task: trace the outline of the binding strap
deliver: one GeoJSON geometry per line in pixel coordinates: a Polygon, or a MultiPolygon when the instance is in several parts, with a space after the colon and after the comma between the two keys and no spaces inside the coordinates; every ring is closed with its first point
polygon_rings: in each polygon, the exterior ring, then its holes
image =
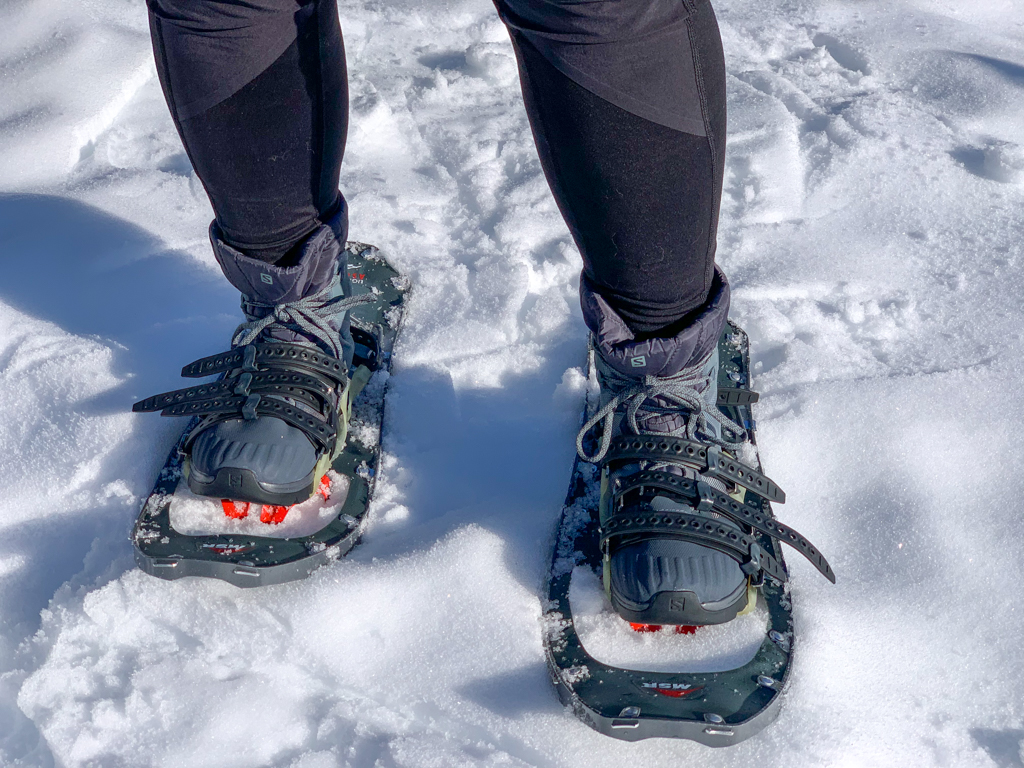
{"type": "Polygon", "coordinates": [[[133,412],[160,411],[163,416],[201,416],[202,420],[185,441],[186,449],[200,432],[218,422],[235,419],[254,420],[262,416],[275,417],[304,432],[321,451],[330,452],[334,450],[339,428],[338,401],[349,382],[347,369],[342,361],[307,345],[272,342],[251,344],[193,362],[182,370],[183,376],[196,377],[220,373],[225,374],[219,381],[156,395],[134,404],[133,412]]]}
{"type": "Polygon", "coordinates": [[[782,542],[797,550],[824,576],[831,582],[835,584],[835,575],[829,563],[808,539],[795,530],[777,521],[757,506],[742,503],[704,483],[664,472],[653,471],[642,471],[630,476],[622,486],[615,489],[616,498],[620,498],[629,491],[645,488],[655,488],[664,491],[697,509],[706,510],[711,509],[774,539],[782,542]]]}
{"type": "Polygon", "coordinates": [[[189,378],[199,378],[238,368],[253,373],[272,367],[284,367],[288,369],[303,368],[326,376],[343,384],[347,379],[347,371],[344,362],[309,345],[292,344],[280,342],[250,344],[224,353],[200,359],[182,368],[181,376],[189,378]]]}
{"type": "MultiPolygon", "coordinates": [[[[281,399],[274,397],[263,397],[257,394],[246,396],[238,396],[184,403],[164,409],[160,415],[167,416],[193,416],[197,415],[218,417],[201,425],[202,430],[215,421],[241,418],[251,420],[261,416],[272,416],[280,419],[301,430],[306,434],[324,450],[332,450],[337,434],[336,425],[328,421],[321,414],[315,414],[291,405],[281,399]]],[[[186,444],[192,442],[190,437],[186,444]]],[[[199,434],[193,430],[193,435],[199,434]]]]}
{"type": "Polygon", "coordinates": [[[298,372],[270,371],[272,372],[243,373],[238,377],[152,396],[133,405],[133,412],[151,412],[165,409],[185,403],[204,401],[234,395],[247,396],[252,393],[277,395],[303,401],[315,408],[320,406],[313,394],[326,400],[334,389],[319,376],[298,372]]]}
{"type": "Polygon", "coordinates": [[[601,547],[604,552],[614,538],[642,534],[653,534],[660,537],[672,537],[695,542],[721,551],[736,560],[746,575],[755,577],[762,572],[779,583],[784,583],[789,578],[780,562],[760,546],[755,537],[707,517],[675,511],[656,511],[637,506],[632,506],[616,512],[603,523],[601,529],[601,547]]]}
{"type": "Polygon", "coordinates": [[[614,439],[602,464],[608,464],[614,461],[639,460],[676,463],[690,467],[705,475],[736,484],[773,502],[784,503],[786,495],[778,485],[764,475],[723,454],[717,446],[678,438],[662,437],[646,434],[619,437],[614,439]]]}

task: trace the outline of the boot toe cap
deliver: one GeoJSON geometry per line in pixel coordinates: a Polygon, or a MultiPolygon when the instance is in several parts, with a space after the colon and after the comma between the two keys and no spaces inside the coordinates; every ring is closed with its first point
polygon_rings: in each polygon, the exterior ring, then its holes
{"type": "Polygon", "coordinates": [[[212,479],[224,468],[250,471],[260,485],[269,489],[305,482],[314,470],[318,459],[314,446],[304,433],[279,419],[271,417],[263,417],[253,420],[231,420],[218,423],[201,433],[192,444],[190,458],[192,470],[212,479]]]}
{"type": "Polygon", "coordinates": [[[638,610],[651,605],[653,600],[661,593],[688,592],[695,596],[706,610],[712,610],[723,604],[731,605],[745,591],[746,577],[734,559],[722,553],[695,543],[676,539],[649,539],[624,546],[611,556],[611,590],[617,601],[638,610]]]}

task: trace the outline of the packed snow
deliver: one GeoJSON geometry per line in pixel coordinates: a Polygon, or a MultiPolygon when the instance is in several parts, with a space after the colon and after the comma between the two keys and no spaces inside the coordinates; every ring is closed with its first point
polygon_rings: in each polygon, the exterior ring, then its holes
{"type": "Polygon", "coordinates": [[[768,612],[761,601],[749,612],[726,624],[679,632],[670,627],[649,626],[642,632],[635,632],[614,611],[605,594],[600,576],[587,566],[578,566],[573,570],[569,593],[574,628],[585,649],[595,660],[625,669],[665,672],[711,672],[731,670],[743,666],[752,660],[763,643],[768,627],[768,612]]]}
{"type": "Polygon", "coordinates": [[[273,513],[274,507],[269,507],[264,515],[261,504],[231,503],[231,517],[227,515],[221,501],[197,496],[191,493],[184,481],[179,481],[178,488],[168,510],[170,526],[178,533],[189,536],[213,534],[238,534],[277,538],[284,538],[308,536],[322,529],[337,517],[345,501],[349,485],[348,478],[329,469],[327,475],[329,483],[321,483],[317,493],[305,501],[291,506],[281,521],[273,513]],[[274,522],[264,521],[264,517],[271,518],[274,522]]]}
{"type": "MultiPolygon", "coordinates": [[[[524,113],[508,37],[487,0],[340,1],[352,87],[352,125],[341,183],[352,207],[352,238],[378,244],[415,285],[390,385],[381,480],[362,545],[303,582],[248,591],[208,580],[159,581],[134,569],[128,531],[182,423],[129,412],[133,400],[178,386],[181,365],[223,350],[238,319],[237,296],[217,271],[205,237],[211,211],[161,100],[141,0],[8,0],[0,10],[0,433],[0,765],[41,767],[452,768],[459,766],[919,766],[1013,768],[1024,767],[1024,617],[1020,599],[1024,570],[1024,412],[1018,407],[1024,362],[1024,6],[1012,0],[717,0],[729,70],[730,138],[718,260],[735,285],[733,316],[751,336],[761,450],[767,471],[789,494],[778,514],[828,554],[839,579],[832,587],[797,555],[789,557],[798,640],[796,662],[781,718],[757,737],[725,751],[665,739],[629,744],[598,735],[563,710],[549,681],[542,652],[540,594],[584,395],[585,330],[576,298],[580,260],[543,180],[524,113]]],[[[689,638],[640,636],[623,652],[618,634],[605,647],[610,655],[689,638]]],[[[603,610],[590,584],[594,621],[603,610]]]]}

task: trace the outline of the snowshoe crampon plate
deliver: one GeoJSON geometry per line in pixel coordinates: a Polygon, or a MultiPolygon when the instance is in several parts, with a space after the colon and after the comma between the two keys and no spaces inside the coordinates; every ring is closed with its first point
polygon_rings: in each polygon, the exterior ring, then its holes
{"type": "MultiPolygon", "coordinates": [[[[378,471],[380,436],[383,417],[384,393],[391,367],[391,355],[400,327],[408,284],[371,245],[347,243],[348,271],[354,295],[373,292],[379,301],[352,309],[352,325],[356,348],[355,367],[363,365],[375,374],[354,403],[348,439],[329,469],[348,480],[347,492],[338,511],[327,524],[309,535],[286,538],[241,534],[184,535],[171,525],[171,509],[176,494],[184,492],[182,443],[194,424],[188,425],[179,444],[175,446],[137,520],[131,536],[138,566],[149,574],[166,579],[199,576],[217,578],[244,588],[282,583],[306,577],[316,568],[347,553],[358,541],[378,471]]],[[[220,500],[210,498],[209,502],[220,507],[220,500]]]]}
{"type": "MultiPolygon", "coordinates": [[[[574,625],[569,596],[574,567],[589,567],[599,573],[602,567],[598,513],[600,475],[597,466],[576,458],[568,496],[558,527],[544,614],[544,643],[549,669],[562,702],[587,724],[608,736],[631,741],[657,737],[690,739],[712,747],[730,746],[750,737],[776,719],[789,674],[793,639],[792,608],[787,588],[767,579],[758,591],[768,617],[762,642],[751,660],[738,668],[717,672],[646,672],[615,667],[594,659],[584,647],[574,625]]],[[[719,386],[729,394],[719,398],[721,411],[747,429],[754,441],[754,426],[750,405],[757,397],[749,392],[749,356],[747,334],[730,323],[719,341],[719,386]]],[[[766,536],[758,536],[759,544],[782,563],[781,545],[766,536]]],[[[762,508],[771,515],[767,500],[762,508]]]]}

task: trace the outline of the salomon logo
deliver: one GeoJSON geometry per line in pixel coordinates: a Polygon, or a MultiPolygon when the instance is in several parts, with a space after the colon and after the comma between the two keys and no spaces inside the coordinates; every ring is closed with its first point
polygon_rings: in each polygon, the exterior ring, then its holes
{"type": "Polygon", "coordinates": [[[640,356],[636,356],[631,358],[632,367],[638,368],[646,366],[646,356],[642,355],[640,356]]]}
{"type": "Polygon", "coordinates": [[[685,600],[683,599],[670,599],[669,610],[675,612],[680,612],[684,610],[685,600]]]}
{"type": "Polygon", "coordinates": [[[261,273],[261,282],[268,284],[273,284],[273,280],[271,275],[266,273],[261,273]]]}

